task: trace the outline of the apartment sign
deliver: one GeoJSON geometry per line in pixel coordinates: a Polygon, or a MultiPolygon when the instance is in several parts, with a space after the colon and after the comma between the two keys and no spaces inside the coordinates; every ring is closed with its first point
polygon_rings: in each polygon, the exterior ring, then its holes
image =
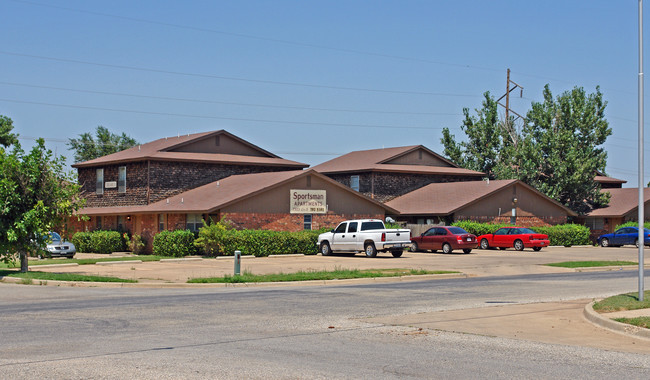
{"type": "Polygon", "coordinates": [[[327,213],[326,194],[326,190],[302,190],[292,189],[290,192],[290,213],[295,214],[323,214],[327,213]]]}

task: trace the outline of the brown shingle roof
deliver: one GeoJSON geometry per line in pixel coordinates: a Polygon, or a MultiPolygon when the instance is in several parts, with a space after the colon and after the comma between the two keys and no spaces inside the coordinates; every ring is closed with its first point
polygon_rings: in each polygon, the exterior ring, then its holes
{"type": "Polygon", "coordinates": [[[288,171],[235,175],[207,184],[155,203],[145,206],[96,207],[79,210],[76,214],[97,215],[132,214],[143,213],[208,213],[256,195],[285,183],[307,175],[313,175],[366,201],[376,204],[391,213],[398,213],[395,209],[376,201],[357,192],[313,170],[288,171]]]}
{"type": "Polygon", "coordinates": [[[462,175],[471,176],[482,176],[485,174],[475,171],[461,168],[441,156],[421,145],[415,145],[411,146],[398,147],[358,151],[351,152],[313,167],[313,169],[325,174],[358,172],[365,171],[404,172],[413,173],[436,174],[462,175]],[[393,159],[419,149],[423,149],[449,165],[447,166],[402,165],[394,164],[385,164],[393,159]]]}
{"type": "Polygon", "coordinates": [[[296,168],[305,168],[310,165],[281,158],[223,130],[199,133],[163,138],[118,152],[84,162],[73,164],[72,167],[76,168],[148,160],[187,161],[238,164],[244,165],[285,166],[296,168]],[[266,155],[268,157],[225,154],[177,152],[169,151],[199,140],[218,135],[226,135],[266,155]]]}
{"type": "MultiPolygon", "coordinates": [[[[611,195],[610,201],[608,206],[591,211],[587,216],[598,217],[619,217],[629,213],[637,209],[638,205],[638,188],[614,188],[612,189],[604,189],[600,192],[609,192],[611,195]]],[[[644,204],[647,204],[650,199],[650,188],[644,188],[644,204]]]]}
{"type": "Polygon", "coordinates": [[[387,202],[387,205],[396,209],[403,215],[449,215],[460,209],[478,201],[490,195],[515,184],[526,187],[540,196],[557,205],[565,209],[569,215],[576,215],[573,211],[535,189],[518,180],[494,180],[490,181],[466,181],[460,182],[438,183],[431,184],[399,197],[387,202]]]}

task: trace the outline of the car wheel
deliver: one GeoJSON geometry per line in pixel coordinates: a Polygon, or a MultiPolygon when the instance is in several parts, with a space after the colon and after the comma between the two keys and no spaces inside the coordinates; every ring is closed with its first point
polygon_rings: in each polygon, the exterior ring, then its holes
{"type": "Polygon", "coordinates": [[[488,239],[482,239],[480,243],[480,248],[484,250],[488,249],[489,248],[489,244],[487,240],[488,239]]]}
{"type": "Polygon", "coordinates": [[[419,248],[417,243],[416,242],[412,242],[412,244],[410,250],[412,252],[418,252],[418,250],[419,248]]]}
{"type": "Polygon", "coordinates": [[[369,257],[376,257],[377,253],[377,251],[375,245],[372,243],[367,243],[364,248],[366,256],[369,257]]]}
{"type": "Polygon", "coordinates": [[[448,254],[452,252],[452,248],[450,244],[446,243],[444,243],[442,247],[442,249],[443,253],[448,254]]]}
{"type": "Polygon", "coordinates": [[[322,242],[320,246],[320,252],[322,256],[327,256],[331,254],[331,249],[329,244],[326,240],[325,242],[322,242]]]}
{"type": "Polygon", "coordinates": [[[403,251],[391,251],[392,256],[396,258],[401,257],[403,253],[403,251]]]}
{"type": "Polygon", "coordinates": [[[499,247],[500,250],[505,250],[508,248],[504,247],[499,247]]]}
{"type": "Polygon", "coordinates": [[[541,251],[542,247],[533,247],[533,250],[539,252],[537,251],[541,251]]]}
{"type": "Polygon", "coordinates": [[[463,249],[463,251],[465,254],[469,254],[472,250],[473,249],[463,249]]]}
{"type": "Polygon", "coordinates": [[[611,244],[609,244],[609,240],[607,238],[603,238],[600,243],[602,247],[607,247],[611,244]]]}
{"type": "Polygon", "coordinates": [[[523,251],[524,247],[524,245],[522,241],[520,240],[516,240],[514,243],[514,249],[518,251],[523,251]]]}

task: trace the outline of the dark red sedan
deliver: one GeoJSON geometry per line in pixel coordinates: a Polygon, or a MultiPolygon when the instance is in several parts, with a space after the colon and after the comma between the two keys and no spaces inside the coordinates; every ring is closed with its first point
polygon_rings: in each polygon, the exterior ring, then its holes
{"type": "Polygon", "coordinates": [[[528,228],[516,227],[512,227],[504,227],[491,234],[487,234],[479,236],[478,239],[481,249],[487,249],[497,247],[501,249],[513,248],[519,252],[525,248],[531,248],[535,251],[538,251],[550,244],[547,234],[539,234],[528,228]]]}
{"type": "Polygon", "coordinates": [[[446,226],[441,226],[437,227],[432,227],[419,236],[411,238],[411,250],[414,252],[428,250],[435,252],[440,249],[445,253],[450,253],[455,249],[462,249],[464,253],[470,253],[471,250],[478,247],[478,241],[475,235],[469,233],[460,227],[446,226]]]}

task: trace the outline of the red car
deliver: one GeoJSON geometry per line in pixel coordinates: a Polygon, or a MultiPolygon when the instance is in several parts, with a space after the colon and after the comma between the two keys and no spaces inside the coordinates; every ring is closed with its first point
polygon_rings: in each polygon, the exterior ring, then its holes
{"type": "Polygon", "coordinates": [[[459,227],[454,227],[440,226],[431,228],[419,236],[411,238],[411,251],[415,252],[419,251],[428,250],[435,252],[442,249],[443,253],[450,253],[455,249],[462,249],[464,253],[470,253],[471,250],[478,247],[478,241],[475,235],[471,234],[459,227]]]}
{"type": "Polygon", "coordinates": [[[526,248],[531,248],[535,251],[540,251],[542,247],[547,247],[550,243],[547,234],[539,234],[529,228],[515,227],[502,227],[492,234],[488,234],[479,236],[478,239],[481,249],[487,249],[495,247],[502,249],[513,247],[515,250],[520,251],[526,248]]]}

